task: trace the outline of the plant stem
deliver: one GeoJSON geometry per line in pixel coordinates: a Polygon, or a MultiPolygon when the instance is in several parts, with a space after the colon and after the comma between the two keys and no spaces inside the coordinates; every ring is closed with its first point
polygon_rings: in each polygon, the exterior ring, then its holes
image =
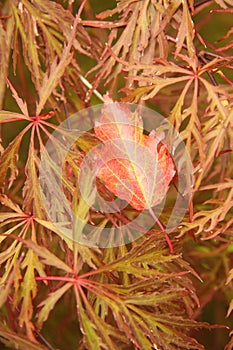
{"type": "Polygon", "coordinates": [[[172,243],[167,233],[166,233],[164,228],[162,224],[154,213],[151,207],[150,206],[149,211],[150,213],[153,218],[160,228],[161,230],[164,234],[171,253],[174,253],[174,249],[172,245],[172,243]]]}

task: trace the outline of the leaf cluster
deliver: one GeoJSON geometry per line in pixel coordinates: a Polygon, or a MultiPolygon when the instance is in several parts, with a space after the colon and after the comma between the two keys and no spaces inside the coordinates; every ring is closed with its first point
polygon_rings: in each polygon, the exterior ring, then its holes
{"type": "MultiPolygon", "coordinates": [[[[103,12],[93,9],[101,6],[95,1],[82,1],[4,0],[0,8],[0,68],[0,124],[1,128],[0,161],[0,231],[0,307],[0,341],[9,348],[40,349],[67,348],[67,342],[60,340],[56,333],[61,333],[61,339],[75,323],[76,332],[72,333],[70,349],[205,349],[193,336],[193,329],[202,328],[212,329],[210,324],[195,321],[205,310],[205,306],[217,296],[223,297],[227,316],[232,315],[233,304],[232,273],[233,215],[233,140],[232,27],[225,19],[232,12],[233,0],[200,1],[118,0],[103,12]],[[67,115],[102,101],[106,92],[114,99],[143,104],[163,113],[179,133],[190,155],[194,171],[194,185],[187,215],[173,233],[174,254],[170,254],[163,234],[156,225],[144,236],[129,244],[111,248],[95,248],[76,243],[65,236],[46,214],[40,189],[39,178],[40,161],[48,138],[60,153],[64,146],[53,137],[53,131],[63,122],[67,115]],[[215,40],[207,31],[213,31],[219,22],[221,35],[215,40]]],[[[109,214],[97,212],[82,199],[77,183],[81,162],[86,153],[99,142],[93,135],[87,133],[75,143],[66,157],[62,175],[64,192],[74,211],[82,220],[83,224],[77,227],[77,234],[81,234],[86,224],[93,225],[90,234],[97,238],[105,227],[124,231],[124,227],[138,212],[131,207],[119,213],[109,214]]],[[[98,190],[107,199],[115,198],[101,181],[97,181],[98,190]]],[[[52,180],[46,184],[56,197],[59,190],[52,180]]],[[[220,343],[227,350],[232,348],[232,335],[230,339],[220,343]]],[[[170,210],[165,208],[161,218],[166,220],[170,210]]],[[[63,130],[63,137],[69,139],[69,128],[63,130]]],[[[90,190],[87,177],[83,190],[90,190]]],[[[217,318],[216,323],[226,323],[217,318]]],[[[47,160],[52,163],[48,153],[47,160]]]]}

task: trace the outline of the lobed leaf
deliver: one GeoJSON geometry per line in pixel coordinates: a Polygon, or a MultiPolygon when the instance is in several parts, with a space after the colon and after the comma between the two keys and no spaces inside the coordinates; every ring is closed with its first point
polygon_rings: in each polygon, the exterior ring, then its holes
{"type": "Polygon", "coordinates": [[[27,131],[28,129],[29,128],[25,128],[24,130],[20,132],[4,151],[1,156],[0,161],[0,185],[1,187],[5,185],[6,184],[6,180],[8,169],[10,169],[10,175],[7,180],[8,188],[10,188],[17,177],[19,172],[18,169],[17,165],[18,155],[20,147],[23,137],[27,131]]]}
{"type": "Polygon", "coordinates": [[[1,110],[0,113],[0,123],[4,123],[8,122],[24,120],[28,120],[28,118],[27,118],[22,114],[21,114],[14,112],[1,110]]]}
{"type": "Polygon", "coordinates": [[[27,330],[27,334],[30,340],[34,340],[33,329],[34,331],[34,326],[31,321],[33,314],[33,307],[32,300],[36,298],[37,292],[37,286],[35,278],[35,270],[41,275],[45,275],[44,269],[42,264],[39,260],[37,256],[32,249],[28,250],[24,259],[21,265],[23,270],[25,268],[25,273],[22,282],[20,286],[20,293],[22,300],[21,309],[20,307],[19,323],[22,328],[24,324],[27,330]]]}
{"type": "Polygon", "coordinates": [[[38,305],[38,308],[41,308],[37,314],[37,323],[39,328],[41,328],[42,324],[47,320],[50,313],[54,308],[56,304],[63,295],[69,290],[72,285],[72,283],[67,283],[55,291],[51,293],[50,293],[48,297],[38,305]]]}
{"type": "Polygon", "coordinates": [[[0,72],[1,70],[0,79],[0,111],[3,107],[6,87],[6,81],[9,64],[10,52],[10,47],[13,34],[13,21],[11,17],[7,22],[7,25],[5,29],[2,21],[0,24],[0,47],[5,49],[1,51],[0,62],[0,72]]]}
{"type": "Polygon", "coordinates": [[[91,349],[95,349],[110,348],[115,350],[118,349],[118,344],[117,346],[116,340],[124,343],[128,343],[128,339],[124,335],[124,334],[116,330],[117,329],[102,319],[96,314],[87,298],[85,297],[83,292],[80,289],[80,294],[79,296],[76,291],[78,314],[81,324],[81,328],[84,335],[84,341],[87,346],[91,349]],[[84,308],[82,304],[83,302],[86,308],[84,308]]]}
{"type": "Polygon", "coordinates": [[[24,101],[19,97],[17,92],[11,83],[7,78],[6,80],[8,85],[12,93],[12,96],[15,100],[18,106],[23,114],[26,118],[29,116],[27,105],[25,101],[24,101]]]}
{"type": "Polygon", "coordinates": [[[163,144],[159,149],[159,143],[163,137],[160,135],[156,136],[154,130],[148,136],[143,134],[142,119],[135,113],[117,103],[114,103],[107,97],[102,113],[101,119],[95,127],[95,134],[104,143],[96,155],[95,165],[99,166],[100,170],[98,171],[97,176],[113,194],[127,201],[134,209],[139,210],[148,209],[160,203],[165,196],[169,188],[169,184],[174,176],[175,172],[174,165],[171,157],[168,152],[167,148],[163,144]]]}
{"type": "MultiPolygon", "coordinates": [[[[56,267],[68,273],[72,273],[72,268],[70,267],[56,256],[52,253],[46,248],[42,246],[40,246],[36,243],[31,240],[23,240],[22,242],[30,249],[39,257],[43,259],[43,263],[48,265],[56,267]]],[[[37,220],[39,223],[44,222],[41,220],[37,220]]]]}
{"type": "Polygon", "coordinates": [[[43,203],[41,195],[38,176],[37,169],[39,161],[34,148],[33,145],[30,145],[29,150],[27,162],[25,168],[26,180],[23,189],[23,199],[24,197],[23,207],[26,212],[36,216],[36,217],[43,218],[44,214],[43,203]]]}
{"type": "Polygon", "coordinates": [[[190,13],[190,12],[187,0],[181,2],[183,7],[181,20],[179,26],[179,28],[176,39],[176,50],[175,55],[177,55],[181,50],[185,40],[186,42],[188,53],[190,58],[195,59],[195,49],[193,41],[194,39],[194,26],[190,13]]]}

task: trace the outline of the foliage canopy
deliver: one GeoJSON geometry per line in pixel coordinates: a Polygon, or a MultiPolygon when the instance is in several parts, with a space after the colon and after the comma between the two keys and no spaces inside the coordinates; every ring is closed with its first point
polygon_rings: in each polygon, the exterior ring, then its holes
{"type": "MultiPolygon", "coordinates": [[[[212,348],[229,350],[233,348],[233,334],[213,323],[233,326],[230,316],[233,308],[233,275],[232,262],[233,240],[233,87],[232,25],[233,0],[200,1],[188,0],[114,0],[101,3],[97,1],[3,0],[0,6],[0,68],[0,123],[1,127],[0,162],[1,209],[0,214],[0,264],[1,268],[0,293],[0,341],[9,348],[26,349],[144,349],[197,349],[212,348]],[[130,244],[112,248],[98,249],[75,243],[63,236],[46,215],[39,189],[38,171],[42,152],[53,131],[71,114],[101,102],[106,93],[114,100],[143,104],[163,114],[181,135],[192,160],[195,180],[192,197],[187,214],[172,235],[175,253],[170,253],[162,232],[156,224],[145,236],[130,244]],[[212,344],[204,333],[193,331],[200,328],[212,329],[212,344]]],[[[121,227],[137,210],[130,206],[128,213],[111,215],[96,213],[82,201],[79,190],[76,186],[80,159],[97,142],[93,134],[78,143],[67,157],[63,177],[70,200],[85,222],[101,222],[102,227],[121,227]]],[[[99,187],[105,196],[114,196],[100,181],[99,187]]],[[[161,217],[166,220],[166,207],[161,217]]]]}

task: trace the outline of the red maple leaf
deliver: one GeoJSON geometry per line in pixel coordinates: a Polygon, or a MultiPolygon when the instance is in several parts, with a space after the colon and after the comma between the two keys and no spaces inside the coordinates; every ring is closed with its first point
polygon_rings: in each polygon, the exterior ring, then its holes
{"type": "MultiPolygon", "coordinates": [[[[125,105],[114,102],[114,104],[110,98],[106,97],[100,121],[96,124],[94,129],[96,135],[103,143],[101,147],[98,151],[98,168],[97,177],[104,182],[105,187],[118,197],[125,200],[134,208],[139,211],[148,209],[160,227],[164,231],[163,227],[154,214],[151,208],[160,203],[164,198],[169,188],[169,185],[175,174],[175,169],[173,161],[166,146],[161,141],[165,135],[161,134],[156,136],[154,130],[148,135],[143,134],[143,127],[142,120],[137,111],[133,112],[125,105]]],[[[169,239],[169,245],[172,252],[173,250],[169,239]]]]}

